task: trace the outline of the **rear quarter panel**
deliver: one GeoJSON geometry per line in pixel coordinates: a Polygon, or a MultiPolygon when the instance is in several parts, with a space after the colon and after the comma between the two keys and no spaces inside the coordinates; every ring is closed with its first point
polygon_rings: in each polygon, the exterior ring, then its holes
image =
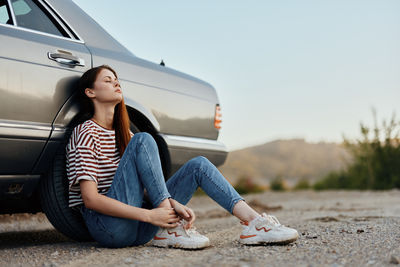
{"type": "Polygon", "coordinates": [[[52,0],[48,2],[59,10],[63,11],[62,15],[73,27],[83,39],[86,45],[92,54],[92,65],[96,66],[104,64],[108,64],[117,71],[126,103],[140,103],[147,113],[151,113],[158,122],[153,126],[161,133],[204,138],[217,140],[219,131],[214,127],[215,106],[219,101],[215,90],[210,84],[187,74],[138,58],[118,42],[74,3],[69,1],[52,0]]]}

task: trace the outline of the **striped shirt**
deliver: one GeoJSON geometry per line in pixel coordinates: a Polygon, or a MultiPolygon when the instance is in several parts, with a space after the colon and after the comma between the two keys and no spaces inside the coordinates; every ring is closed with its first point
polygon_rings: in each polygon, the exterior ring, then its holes
{"type": "MultiPolygon", "coordinates": [[[[74,128],[66,148],[66,168],[69,185],[69,208],[83,204],[80,189],[79,180],[90,180],[96,182],[99,193],[105,195],[108,191],[111,185],[120,160],[120,155],[115,143],[115,131],[104,128],[92,120],[89,119],[74,128]]],[[[133,134],[130,130],[131,138],[133,134]]]]}

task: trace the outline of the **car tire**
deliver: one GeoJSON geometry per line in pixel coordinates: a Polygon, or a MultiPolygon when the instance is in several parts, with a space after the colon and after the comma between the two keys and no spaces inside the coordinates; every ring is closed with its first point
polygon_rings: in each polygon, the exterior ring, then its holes
{"type": "MultiPolygon", "coordinates": [[[[80,212],[68,207],[68,181],[66,173],[66,168],[65,164],[66,160],[65,149],[73,129],[73,127],[67,135],[67,137],[63,143],[59,145],[53,162],[47,174],[41,179],[40,188],[41,203],[42,208],[48,219],[55,228],[66,236],[77,241],[94,241],[87,228],[80,212]]],[[[140,130],[131,122],[131,130],[134,134],[140,130]]]]}

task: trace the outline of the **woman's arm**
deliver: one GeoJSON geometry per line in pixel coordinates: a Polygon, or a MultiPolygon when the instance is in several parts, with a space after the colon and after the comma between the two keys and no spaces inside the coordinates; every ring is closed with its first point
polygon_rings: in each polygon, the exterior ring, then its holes
{"type": "Polygon", "coordinates": [[[177,226],[179,219],[175,212],[172,208],[161,207],[150,210],[131,206],[117,200],[98,193],[96,184],[94,181],[86,180],[81,180],[80,184],[82,199],[86,208],[94,210],[100,213],[112,216],[142,221],[166,228],[172,228],[177,226]]]}

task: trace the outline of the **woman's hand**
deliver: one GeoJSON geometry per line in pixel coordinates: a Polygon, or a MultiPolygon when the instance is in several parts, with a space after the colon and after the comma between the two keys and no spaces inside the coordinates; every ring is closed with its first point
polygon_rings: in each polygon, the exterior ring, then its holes
{"type": "Polygon", "coordinates": [[[187,229],[189,229],[192,225],[195,220],[195,215],[192,209],[189,208],[175,200],[171,198],[169,199],[171,205],[174,209],[177,214],[182,218],[188,222],[185,227],[187,229]]]}
{"type": "Polygon", "coordinates": [[[177,223],[180,219],[175,212],[173,208],[161,207],[160,208],[156,208],[149,210],[149,218],[148,222],[154,225],[159,226],[165,228],[173,228],[177,226],[177,223]]]}

